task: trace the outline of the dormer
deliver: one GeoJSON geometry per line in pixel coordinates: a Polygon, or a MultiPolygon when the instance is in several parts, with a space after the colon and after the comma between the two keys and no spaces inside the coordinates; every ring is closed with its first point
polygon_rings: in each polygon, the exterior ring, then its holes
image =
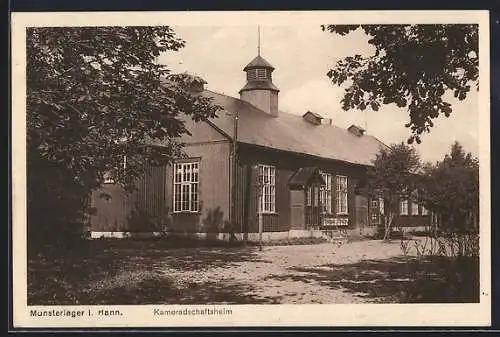
{"type": "Polygon", "coordinates": [[[302,118],[308,122],[315,125],[321,125],[322,123],[323,117],[320,115],[316,113],[309,111],[307,111],[303,116],[302,114],[302,118]]]}
{"type": "Polygon", "coordinates": [[[359,137],[363,136],[366,130],[354,124],[349,127],[348,128],[347,130],[353,134],[359,137]]]}

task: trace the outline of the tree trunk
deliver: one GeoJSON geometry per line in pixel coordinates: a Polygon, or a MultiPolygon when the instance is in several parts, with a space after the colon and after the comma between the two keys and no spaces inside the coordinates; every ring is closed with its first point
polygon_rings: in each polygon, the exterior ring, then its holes
{"type": "Polygon", "coordinates": [[[385,229],[383,241],[389,241],[390,239],[390,235],[392,224],[394,218],[394,214],[390,213],[386,219],[385,225],[385,229]]]}

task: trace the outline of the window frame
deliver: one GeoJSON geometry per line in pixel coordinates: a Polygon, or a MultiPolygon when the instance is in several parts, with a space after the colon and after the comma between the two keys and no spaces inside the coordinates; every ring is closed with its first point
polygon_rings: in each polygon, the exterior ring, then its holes
{"type": "Polygon", "coordinates": [[[411,204],[411,206],[409,210],[409,215],[419,215],[419,204],[416,202],[412,201],[411,204]]]}
{"type": "Polygon", "coordinates": [[[424,205],[420,205],[421,210],[420,213],[423,216],[427,216],[429,215],[429,211],[424,205]]]}
{"type": "Polygon", "coordinates": [[[408,199],[401,199],[399,203],[399,215],[403,215],[405,216],[409,215],[409,207],[408,203],[409,203],[408,199]],[[405,207],[402,206],[405,205],[405,207]]]}
{"type": "Polygon", "coordinates": [[[381,215],[377,213],[373,212],[371,212],[371,222],[370,220],[371,225],[380,225],[381,223],[381,215]]]}
{"type": "Polygon", "coordinates": [[[173,213],[177,214],[182,213],[200,213],[200,160],[191,160],[189,161],[183,161],[175,162],[173,166],[173,178],[172,201],[173,213]],[[176,199],[178,195],[180,195],[180,199],[176,199]],[[187,203],[188,207],[184,207],[187,203]],[[178,171],[180,166],[180,173],[178,171]]]}
{"type": "Polygon", "coordinates": [[[259,164],[258,167],[259,191],[258,210],[263,214],[276,214],[276,167],[271,165],[259,164]]]}
{"type": "MultiPolygon", "coordinates": [[[[116,179],[119,173],[117,169],[111,169],[104,173],[103,182],[103,184],[110,185],[110,184],[114,184],[116,183],[116,179]]],[[[122,160],[122,168],[121,173],[123,174],[124,172],[127,168],[127,155],[123,155],[122,160]]]]}
{"type": "Polygon", "coordinates": [[[249,69],[247,72],[247,80],[252,81],[262,81],[269,80],[269,70],[265,68],[252,68],[254,69],[249,69]]]}
{"type": "Polygon", "coordinates": [[[349,201],[348,194],[348,177],[343,175],[336,175],[336,214],[339,215],[348,215],[349,209],[349,204],[348,206],[349,201]],[[343,202],[342,202],[345,197],[345,211],[343,208],[343,202]],[[342,184],[342,181],[345,181],[345,184],[342,184]],[[344,185],[342,189],[341,185],[344,185]]]}
{"type": "Polygon", "coordinates": [[[385,201],[383,197],[379,197],[378,199],[379,207],[379,211],[380,215],[384,215],[385,213],[385,201]]]}
{"type": "Polygon", "coordinates": [[[325,184],[320,185],[320,196],[319,200],[321,208],[321,214],[332,214],[333,212],[332,202],[333,192],[333,176],[331,173],[320,171],[322,177],[325,184]]]}

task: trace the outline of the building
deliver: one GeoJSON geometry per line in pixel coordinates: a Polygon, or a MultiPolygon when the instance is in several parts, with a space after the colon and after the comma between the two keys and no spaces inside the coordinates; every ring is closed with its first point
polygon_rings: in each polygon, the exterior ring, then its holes
{"type": "MultiPolygon", "coordinates": [[[[92,203],[97,211],[91,221],[92,237],[135,235],[156,232],[167,232],[218,238],[227,237],[230,233],[240,239],[256,240],[261,227],[264,239],[274,239],[320,235],[319,229],[329,225],[353,229],[372,228],[383,220],[383,200],[369,200],[355,190],[381,147],[387,146],[355,124],[344,130],[316,112],[307,111],[301,116],[279,111],[279,90],[272,82],[274,67],[259,55],[244,68],[247,81],[237,98],[206,90],[202,79],[192,86],[193,93],[212,97],[215,103],[223,107],[216,118],[206,122],[185,121],[192,135],[183,137],[187,159],[179,160],[173,166],[152,167],[150,174],[137,181],[138,191],[129,196],[111,181],[93,194],[92,203]]],[[[402,202],[398,224],[424,224],[429,217],[420,206],[402,202]]]]}

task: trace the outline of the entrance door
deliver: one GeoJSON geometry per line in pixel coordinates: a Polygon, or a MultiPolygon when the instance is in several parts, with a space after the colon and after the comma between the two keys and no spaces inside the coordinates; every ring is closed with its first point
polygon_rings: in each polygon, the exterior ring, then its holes
{"type": "Polygon", "coordinates": [[[320,226],[321,222],[321,218],[320,195],[320,189],[319,185],[315,184],[306,188],[306,224],[311,227],[315,227],[320,226]]]}
{"type": "Polygon", "coordinates": [[[303,190],[291,190],[290,192],[291,214],[291,218],[290,216],[291,224],[290,222],[291,229],[296,229],[301,230],[306,228],[305,223],[305,195],[303,190]]]}

